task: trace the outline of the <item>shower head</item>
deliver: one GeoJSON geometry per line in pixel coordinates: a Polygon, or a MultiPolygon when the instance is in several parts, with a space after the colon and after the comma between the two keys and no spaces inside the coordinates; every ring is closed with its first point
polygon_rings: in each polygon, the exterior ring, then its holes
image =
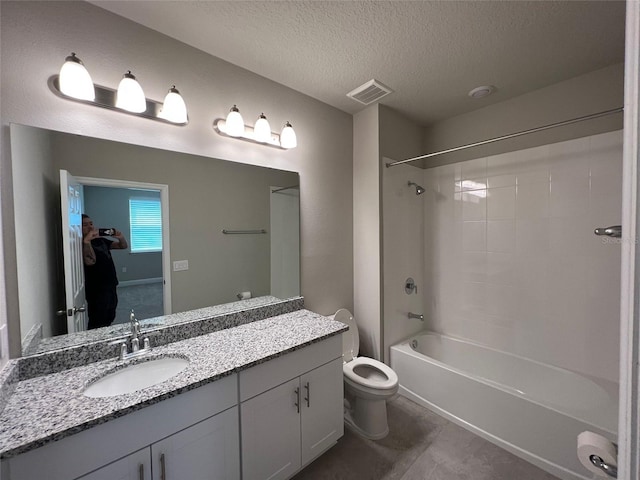
{"type": "Polygon", "coordinates": [[[413,182],[409,181],[408,182],[408,186],[415,186],[416,190],[416,195],[420,195],[425,192],[425,189],[421,186],[420,186],[413,182]]]}

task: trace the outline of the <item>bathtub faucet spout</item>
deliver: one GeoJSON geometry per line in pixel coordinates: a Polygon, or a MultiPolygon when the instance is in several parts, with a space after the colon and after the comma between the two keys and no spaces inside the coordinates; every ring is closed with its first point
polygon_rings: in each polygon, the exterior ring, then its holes
{"type": "Polygon", "coordinates": [[[408,318],[411,319],[418,319],[422,321],[424,321],[424,315],[422,314],[418,314],[410,312],[408,314],[408,318]]]}

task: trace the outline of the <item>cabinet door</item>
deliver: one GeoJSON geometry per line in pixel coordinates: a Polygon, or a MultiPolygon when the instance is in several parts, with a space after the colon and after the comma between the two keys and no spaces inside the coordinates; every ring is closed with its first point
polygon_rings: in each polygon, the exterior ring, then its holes
{"type": "Polygon", "coordinates": [[[151,465],[149,448],[145,448],[101,468],[93,472],[81,477],[76,480],[151,480],[151,465]]]}
{"type": "Polygon", "coordinates": [[[194,425],[151,445],[151,453],[153,461],[154,480],[232,480],[240,478],[238,413],[236,406],[210,418],[194,425]]]}
{"type": "Polygon", "coordinates": [[[342,357],[300,376],[302,413],[301,419],[302,443],[302,466],[304,466],[334,444],[344,434],[343,411],[343,384],[342,357]]]}
{"type": "Polygon", "coordinates": [[[243,480],[254,480],[265,479],[276,480],[288,478],[300,468],[300,407],[301,395],[299,391],[299,377],[292,380],[241,403],[241,416],[243,480]]]}

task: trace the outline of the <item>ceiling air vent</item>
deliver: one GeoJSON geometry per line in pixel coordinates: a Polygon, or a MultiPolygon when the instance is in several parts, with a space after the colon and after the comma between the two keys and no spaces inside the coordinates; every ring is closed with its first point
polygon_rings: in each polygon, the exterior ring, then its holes
{"type": "Polygon", "coordinates": [[[365,105],[371,104],[379,100],[383,97],[393,92],[394,91],[377,80],[373,79],[348,93],[347,96],[365,105]]]}

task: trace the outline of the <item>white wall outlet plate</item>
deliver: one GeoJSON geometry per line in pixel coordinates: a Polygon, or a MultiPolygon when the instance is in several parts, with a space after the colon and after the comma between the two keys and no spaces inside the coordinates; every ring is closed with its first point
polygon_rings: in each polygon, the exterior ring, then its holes
{"type": "Polygon", "coordinates": [[[181,271],[188,270],[189,268],[188,260],[182,260],[180,261],[174,261],[173,264],[173,270],[176,271],[181,271]]]}

